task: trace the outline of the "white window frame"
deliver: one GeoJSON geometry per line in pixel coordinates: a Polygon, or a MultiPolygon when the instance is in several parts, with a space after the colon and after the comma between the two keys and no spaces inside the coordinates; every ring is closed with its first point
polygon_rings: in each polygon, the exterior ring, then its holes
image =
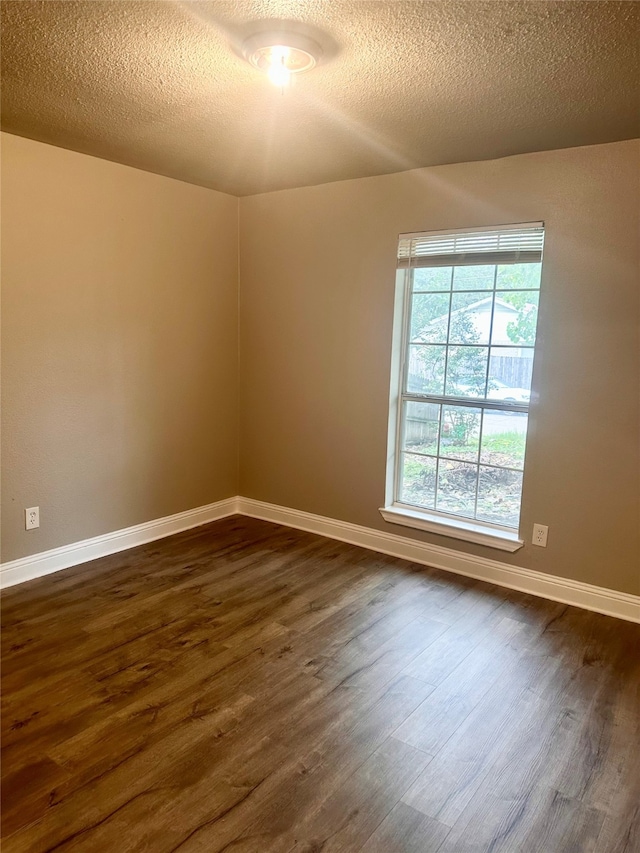
{"type": "MultiPolygon", "coordinates": [[[[491,242],[491,235],[506,235],[505,243],[509,244],[509,233],[532,229],[545,230],[543,221],[508,225],[405,234],[400,234],[396,280],[391,367],[391,389],[389,413],[388,444],[385,506],[379,509],[383,518],[389,522],[507,551],[514,552],[524,545],[518,529],[511,527],[406,504],[399,500],[401,475],[402,445],[402,411],[404,402],[431,402],[444,405],[461,402],[461,398],[449,395],[413,394],[405,390],[405,370],[409,346],[413,257],[407,250],[408,241],[416,241],[413,245],[419,244],[421,238],[433,245],[435,237],[442,237],[441,243],[445,248],[456,238],[466,234],[481,235],[488,246],[491,242]]],[[[529,412],[529,404],[504,402],[486,398],[468,398],[465,403],[474,407],[495,410],[529,412]]],[[[527,253],[526,240],[520,248],[510,252],[511,262],[532,261],[532,255],[527,253]]],[[[488,264],[504,262],[508,253],[503,250],[493,251],[486,247],[486,260],[488,264]]],[[[464,265],[464,261],[459,259],[450,266],[464,265]]],[[[438,255],[439,261],[434,266],[443,265],[442,255],[438,255]]],[[[420,266],[432,266],[425,259],[420,266]]],[[[538,261],[542,261],[542,252],[540,248],[538,261]]],[[[431,254],[426,246],[426,255],[431,254]]]]}

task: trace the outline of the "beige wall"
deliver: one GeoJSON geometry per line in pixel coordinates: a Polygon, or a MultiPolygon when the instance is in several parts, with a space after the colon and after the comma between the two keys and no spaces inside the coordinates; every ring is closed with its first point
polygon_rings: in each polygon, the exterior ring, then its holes
{"type": "Polygon", "coordinates": [[[622,143],[518,156],[497,161],[454,165],[249,197],[241,200],[240,301],[241,333],[241,449],[240,492],[246,496],[409,536],[410,529],[384,523],[377,510],[384,502],[390,355],[396,242],[400,232],[544,220],[546,228],[539,335],[522,514],[524,536],[530,540],[533,521],[549,525],[549,544],[545,550],[528,545],[513,555],[416,532],[414,537],[552,574],[629,592],[640,593],[639,526],[639,360],[638,143],[622,143]]]}
{"type": "Polygon", "coordinates": [[[3,288],[3,329],[2,557],[5,561],[212,502],[237,493],[237,198],[3,133],[2,258],[3,288]],[[24,530],[23,508],[40,506],[41,528],[30,532],[24,530]]]}
{"type": "Polygon", "coordinates": [[[240,200],[241,466],[238,482],[237,272],[238,200],[222,194],[4,134],[2,233],[3,335],[2,559],[6,561],[211,502],[237,493],[623,591],[639,592],[639,374],[638,142],[628,142],[441,167],[250,197],[240,200]],[[512,555],[384,523],[377,510],[383,504],[395,250],[398,232],[540,220],[547,225],[540,328],[523,505],[523,532],[529,540],[533,521],[550,525],[548,549],[526,548],[512,555]],[[39,531],[24,532],[23,508],[39,504],[42,518],[39,531]]]}

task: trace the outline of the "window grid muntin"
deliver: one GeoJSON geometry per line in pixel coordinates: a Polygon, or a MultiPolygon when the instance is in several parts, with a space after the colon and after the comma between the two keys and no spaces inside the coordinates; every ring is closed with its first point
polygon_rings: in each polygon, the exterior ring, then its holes
{"type": "Polygon", "coordinates": [[[478,499],[480,476],[480,461],[482,453],[482,444],[484,424],[485,414],[485,409],[481,408],[481,418],[479,435],[478,456],[478,468],[475,486],[474,505],[474,518],[477,518],[478,499]]]}
{"type": "Polygon", "coordinates": [[[448,462],[459,462],[480,467],[508,471],[514,473],[523,473],[524,467],[520,468],[512,466],[499,465],[483,462],[473,462],[468,460],[452,458],[445,455],[437,456],[433,454],[423,453],[417,451],[402,449],[402,455],[418,456],[422,458],[441,459],[448,462]]]}
{"type": "MultiPolygon", "coordinates": [[[[456,294],[468,293],[473,294],[486,294],[494,292],[498,293],[525,292],[540,293],[540,287],[533,288],[529,287],[505,288],[506,287],[497,287],[482,289],[456,289],[452,292],[456,294]]],[[[411,293],[418,295],[444,293],[448,293],[453,288],[446,288],[435,290],[426,290],[414,289],[411,293]]],[[[416,270],[412,266],[411,271],[416,270]]],[[[496,266],[502,266],[500,263],[496,266]]]]}
{"type": "MultiPolygon", "coordinates": [[[[524,344],[482,344],[480,343],[476,344],[454,343],[449,346],[455,347],[480,347],[488,349],[527,349],[534,350],[536,345],[524,344]]],[[[410,345],[415,346],[448,346],[448,345],[445,341],[435,342],[422,342],[410,341],[410,345]]]]}
{"type": "MultiPolygon", "coordinates": [[[[449,306],[447,322],[447,343],[445,346],[445,360],[443,374],[443,395],[446,391],[446,386],[448,365],[449,349],[449,342],[451,323],[451,309],[453,298],[453,283],[455,271],[455,267],[451,265],[450,272],[449,306]]],[[[440,471],[440,456],[438,452],[436,463],[436,467],[434,485],[434,509],[437,509],[440,471]]],[[[442,431],[442,406],[440,406],[439,417],[438,444],[438,451],[439,449],[442,431]]],[[[413,286],[413,276],[411,276],[411,286],[413,286]]]]}
{"type": "MultiPolygon", "coordinates": [[[[491,313],[489,331],[488,348],[485,375],[485,381],[484,390],[486,399],[488,395],[488,387],[490,367],[491,344],[493,337],[494,320],[495,312],[496,288],[498,265],[494,265],[493,286],[493,291],[491,306],[491,313]]],[[[477,485],[476,487],[476,500],[477,498],[477,485]]]]}

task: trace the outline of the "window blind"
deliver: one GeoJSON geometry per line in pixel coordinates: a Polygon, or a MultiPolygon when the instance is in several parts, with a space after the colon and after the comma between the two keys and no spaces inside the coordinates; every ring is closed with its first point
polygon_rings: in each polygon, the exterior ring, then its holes
{"type": "Polygon", "coordinates": [[[498,264],[540,262],[542,258],[544,231],[543,223],[530,223],[522,225],[482,230],[466,230],[455,233],[425,233],[401,235],[398,247],[398,268],[487,264],[498,264]]]}

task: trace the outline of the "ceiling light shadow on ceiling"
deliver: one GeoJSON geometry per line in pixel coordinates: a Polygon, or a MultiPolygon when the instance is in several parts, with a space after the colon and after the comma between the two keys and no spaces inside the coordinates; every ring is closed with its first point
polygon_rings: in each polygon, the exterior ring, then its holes
{"type": "Polygon", "coordinates": [[[314,53],[315,64],[327,64],[340,54],[340,45],[328,32],[308,22],[297,19],[269,18],[261,18],[237,22],[233,22],[217,13],[215,7],[211,8],[211,4],[201,4],[197,2],[181,2],[181,6],[206,24],[215,27],[217,31],[223,34],[234,54],[240,59],[247,60],[251,44],[258,46],[265,40],[261,37],[267,36],[268,43],[286,45],[290,39],[294,42],[293,47],[299,44],[304,48],[305,43],[318,48],[314,53]]]}
{"type": "MultiPolygon", "coordinates": [[[[223,34],[235,56],[259,67],[257,61],[252,61],[252,50],[261,44],[300,45],[304,48],[306,42],[317,45],[316,65],[329,63],[340,55],[340,44],[325,31],[304,21],[289,19],[260,19],[233,24],[196,3],[188,2],[183,4],[200,18],[223,34]]],[[[310,90],[297,91],[298,100],[303,102],[313,111],[322,116],[341,133],[347,135],[378,159],[382,158],[386,164],[387,170],[403,171],[415,168],[420,164],[406,156],[394,145],[393,141],[362,121],[310,90]]],[[[285,117],[272,114],[264,127],[264,142],[263,175],[266,180],[270,158],[277,150],[275,139],[278,123],[285,117]]],[[[283,88],[291,83],[290,79],[276,77],[271,81],[283,88]]]]}

